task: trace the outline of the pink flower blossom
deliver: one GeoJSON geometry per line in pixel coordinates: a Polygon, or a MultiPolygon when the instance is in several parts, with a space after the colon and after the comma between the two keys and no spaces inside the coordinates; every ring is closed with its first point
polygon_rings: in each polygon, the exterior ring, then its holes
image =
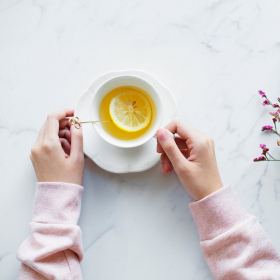
{"type": "Polygon", "coordinates": [[[263,156],[256,158],[252,161],[256,162],[260,161],[264,161],[267,159],[263,156]]]}
{"type": "Polygon", "coordinates": [[[270,112],[269,114],[275,117],[277,117],[279,113],[278,110],[275,112],[270,112]]]}
{"type": "Polygon", "coordinates": [[[276,103],[272,105],[274,109],[275,108],[279,107],[280,106],[276,103]]]}
{"type": "Polygon", "coordinates": [[[263,155],[264,155],[269,151],[268,147],[267,149],[265,144],[260,144],[260,148],[262,148],[263,149],[262,154],[263,155]]]}
{"type": "Polygon", "coordinates": [[[269,105],[270,104],[268,100],[264,100],[262,104],[264,106],[269,105]]]}
{"type": "Polygon", "coordinates": [[[273,127],[269,125],[264,126],[262,127],[262,131],[263,131],[267,130],[272,131],[273,127]]]}
{"type": "Polygon", "coordinates": [[[262,91],[260,90],[258,91],[259,93],[262,97],[266,97],[265,93],[262,91]]]}
{"type": "Polygon", "coordinates": [[[263,148],[262,155],[265,155],[269,150],[270,149],[266,148],[264,150],[263,148]]]}
{"type": "Polygon", "coordinates": [[[275,124],[277,120],[278,119],[274,118],[272,119],[275,124]]]}

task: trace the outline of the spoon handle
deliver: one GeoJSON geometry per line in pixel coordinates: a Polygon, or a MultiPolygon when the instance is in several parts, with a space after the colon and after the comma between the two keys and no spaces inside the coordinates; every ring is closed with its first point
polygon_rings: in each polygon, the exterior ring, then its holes
{"type": "Polygon", "coordinates": [[[74,125],[75,128],[78,129],[80,128],[82,123],[91,123],[106,122],[111,122],[111,120],[94,121],[79,121],[81,120],[77,117],[64,117],[69,120],[69,124],[72,125],[74,125]]]}
{"type": "MultiPolygon", "coordinates": [[[[90,123],[107,122],[111,122],[111,120],[91,121],[79,121],[81,120],[77,117],[64,117],[69,120],[69,124],[72,125],[74,125],[75,128],[78,129],[80,128],[82,123],[90,123]]],[[[172,133],[169,130],[168,132],[170,135],[171,133],[171,135],[175,140],[176,135],[172,133]]],[[[152,136],[156,139],[157,139],[157,136],[156,135],[152,136]]]]}
{"type": "Polygon", "coordinates": [[[78,123],[91,123],[104,122],[111,122],[111,120],[104,120],[102,121],[81,121],[78,123]]]}

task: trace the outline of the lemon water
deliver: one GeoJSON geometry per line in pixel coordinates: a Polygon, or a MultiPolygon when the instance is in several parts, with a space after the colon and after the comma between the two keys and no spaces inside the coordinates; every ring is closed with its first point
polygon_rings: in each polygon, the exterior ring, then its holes
{"type": "Polygon", "coordinates": [[[114,89],[107,94],[103,99],[100,105],[99,112],[100,120],[110,120],[111,118],[109,108],[110,108],[110,104],[113,98],[114,98],[119,94],[123,92],[129,91],[133,91],[137,94],[144,95],[148,99],[151,106],[151,118],[149,124],[144,128],[140,130],[135,132],[131,132],[121,129],[115,125],[113,121],[111,122],[105,122],[101,124],[106,132],[115,138],[122,140],[134,140],[141,137],[146,134],[153,125],[155,120],[156,113],[156,109],[153,101],[151,97],[143,90],[139,88],[130,86],[123,86],[114,89]]]}

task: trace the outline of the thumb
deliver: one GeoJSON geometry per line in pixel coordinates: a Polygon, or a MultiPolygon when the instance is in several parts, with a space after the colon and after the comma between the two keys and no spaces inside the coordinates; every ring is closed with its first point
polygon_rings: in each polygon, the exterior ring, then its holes
{"type": "Polygon", "coordinates": [[[182,169],[187,163],[187,161],[185,157],[184,157],[176,144],[172,135],[168,130],[164,129],[158,129],[156,135],[157,135],[157,139],[162,148],[171,162],[176,172],[180,169],[182,169]]]}
{"type": "Polygon", "coordinates": [[[78,158],[79,157],[83,157],[83,139],[82,126],[78,129],[73,126],[75,125],[71,125],[70,131],[71,135],[71,148],[70,157],[78,158]]]}

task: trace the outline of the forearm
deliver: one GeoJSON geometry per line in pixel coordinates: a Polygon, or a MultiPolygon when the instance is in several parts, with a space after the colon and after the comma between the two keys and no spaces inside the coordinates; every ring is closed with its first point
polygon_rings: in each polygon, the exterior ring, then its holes
{"type": "Polygon", "coordinates": [[[201,240],[201,247],[209,267],[216,279],[280,279],[280,259],[278,254],[269,238],[255,217],[247,213],[238,200],[230,186],[226,186],[203,199],[199,201],[191,203],[190,207],[198,227],[201,240]]]}
{"type": "Polygon", "coordinates": [[[74,184],[58,183],[37,183],[37,188],[34,206],[33,218],[30,224],[32,234],[21,245],[18,251],[18,258],[22,263],[18,279],[82,279],[81,271],[79,264],[83,257],[83,253],[80,228],[76,225],[80,214],[81,202],[83,187],[74,184]]]}

